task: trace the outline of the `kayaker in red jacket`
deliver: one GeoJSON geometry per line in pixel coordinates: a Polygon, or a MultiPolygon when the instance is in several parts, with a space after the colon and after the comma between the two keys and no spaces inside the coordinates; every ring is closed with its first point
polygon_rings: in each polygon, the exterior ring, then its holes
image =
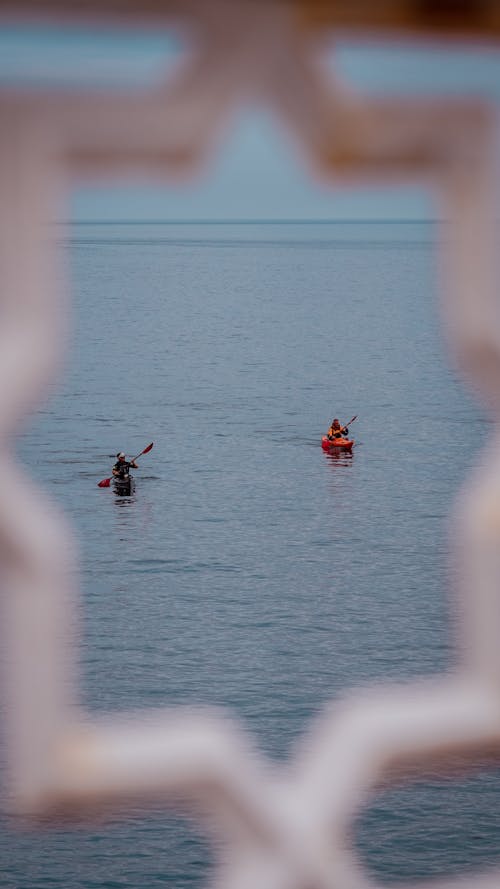
{"type": "Polygon", "coordinates": [[[117,461],[113,467],[112,472],[114,476],[122,479],[128,476],[130,468],[139,468],[134,460],[130,461],[130,462],[126,460],[126,456],[123,452],[117,453],[117,461]]]}
{"type": "Polygon", "coordinates": [[[327,433],[328,439],[332,440],[337,438],[341,438],[348,435],[349,430],[346,426],[342,426],[338,418],[334,418],[330,427],[327,433]]]}

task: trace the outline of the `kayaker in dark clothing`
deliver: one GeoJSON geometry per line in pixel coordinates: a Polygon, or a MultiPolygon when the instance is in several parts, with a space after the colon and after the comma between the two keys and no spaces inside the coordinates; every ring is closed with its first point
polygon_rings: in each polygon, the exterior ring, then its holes
{"type": "Polygon", "coordinates": [[[126,456],[123,452],[117,453],[117,461],[113,467],[112,472],[114,477],[122,479],[126,478],[129,474],[130,468],[139,468],[134,460],[129,462],[126,460],[126,456]]]}
{"type": "Polygon", "coordinates": [[[334,418],[330,427],[327,433],[328,439],[332,440],[337,438],[341,438],[348,435],[349,430],[348,430],[347,426],[342,426],[338,418],[334,418]]]}

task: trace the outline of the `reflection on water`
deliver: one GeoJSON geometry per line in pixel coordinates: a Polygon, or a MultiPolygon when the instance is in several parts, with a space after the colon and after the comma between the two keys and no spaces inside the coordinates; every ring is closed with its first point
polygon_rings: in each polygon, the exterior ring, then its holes
{"type": "Polygon", "coordinates": [[[354,456],[352,451],[338,450],[332,450],[328,452],[324,452],[326,459],[331,462],[341,466],[352,466],[353,455],[354,456]]]}

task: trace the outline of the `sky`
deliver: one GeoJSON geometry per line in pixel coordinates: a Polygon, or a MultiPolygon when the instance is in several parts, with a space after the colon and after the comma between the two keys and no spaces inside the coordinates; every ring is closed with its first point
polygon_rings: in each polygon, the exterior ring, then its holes
{"type": "MultiPolygon", "coordinates": [[[[146,184],[140,181],[73,185],[68,213],[73,220],[302,219],[431,219],[435,212],[431,195],[421,188],[407,186],[343,188],[313,178],[279,126],[262,108],[243,109],[229,129],[219,151],[190,183],[179,185],[146,184]]],[[[77,90],[91,86],[119,90],[136,89],[155,83],[176,65],[185,48],[171,34],[137,29],[130,31],[76,29],[54,25],[39,28],[0,23],[0,83],[30,89],[45,86],[77,90]]],[[[344,42],[324,49],[324,58],[348,85],[368,95],[480,95],[500,105],[500,48],[477,47],[448,49],[435,45],[419,46],[386,41],[357,44],[344,42]]]]}
{"type": "Polygon", "coordinates": [[[109,187],[80,188],[74,191],[72,205],[74,219],[172,219],[179,220],[208,219],[226,220],[263,219],[290,219],[326,220],[334,218],[349,219],[408,218],[427,218],[432,212],[432,197],[417,187],[341,188],[313,178],[294,151],[293,146],[271,118],[259,111],[249,112],[236,121],[218,152],[188,184],[164,187],[138,183],[125,187],[119,183],[109,187]]]}

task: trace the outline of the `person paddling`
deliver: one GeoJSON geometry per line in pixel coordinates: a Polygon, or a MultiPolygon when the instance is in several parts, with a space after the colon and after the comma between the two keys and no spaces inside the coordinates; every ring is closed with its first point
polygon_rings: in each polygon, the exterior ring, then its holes
{"type": "Polygon", "coordinates": [[[342,426],[338,418],[334,418],[330,427],[328,430],[327,435],[328,439],[332,440],[336,439],[341,438],[348,435],[349,431],[347,426],[342,426]]]}
{"type": "Polygon", "coordinates": [[[119,452],[117,455],[117,460],[112,469],[113,476],[116,478],[123,479],[129,475],[130,468],[138,468],[134,458],[133,460],[127,462],[125,453],[119,452]]]}
{"type": "Polygon", "coordinates": [[[152,442],[131,460],[127,461],[124,452],[119,452],[117,455],[117,461],[113,467],[112,471],[113,475],[98,482],[98,487],[103,488],[109,488],[113,477],[120,479],[128,478],[130,468],[138,468],[136,461],[139,457],[150,452],[154,445],[154,443],[152,442]]]}

